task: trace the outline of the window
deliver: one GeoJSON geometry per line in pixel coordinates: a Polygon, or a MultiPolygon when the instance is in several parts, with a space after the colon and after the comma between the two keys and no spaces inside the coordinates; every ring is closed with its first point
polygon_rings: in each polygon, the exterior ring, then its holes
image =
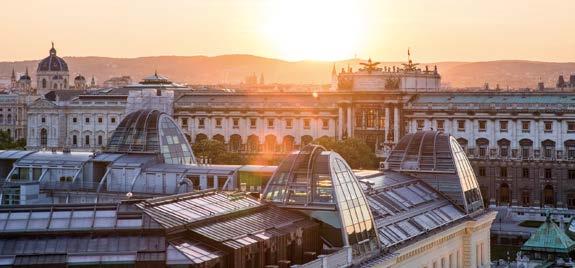
{"type": "Polygon", "coordinates": [[[239,128],[239,118],[234,118],[232,119],[233,123],[233,128],[239,128]]]}
{"type": "Polygon", "coordinates": [[[444,130],[444,120],[437,120],[437,130],[442,130],[440,131],[444,130]]]}
{"type": "Polygon", "coordinates": [[[216,128],[222,128],[222,118],[217,118],[215,119],[216,121],[216,128]]]}
{"type": "Polygon", "coordinates": [[[270,118],[271,119],[267,119],[267,122],[268,128],[273,128],[274,126],[274,119],[270,118]]]}
{"type": "Polygon", "coordinates": [[[500,156],[503,157],[507,157],[509,154],[509,150],[507,146],[501,146],[500,149],[500,156]]]}
{"type": "Polygon", "coordinates": [[[91,136],[87,135],[85,137],[85,145],[89,146],[90,144],[90,137],[91,136]]]}
{"type": "Polygon", "coordinates": [[[575,180],[575,170],[568,170],[568,178],[571,180],[575,180]]]}
{"type": "Polygon", "coordinates": [[[310,119],[304,119],[304,129],[310,129],[310,119]]]}
{"type": "Polygon", "coordinates": [[[285,120],[286,122],[286,127],[287,129],[291,129],[293,126],[292,122],[293,123],[292,119],[287,119],[285,120]]]}
{"type": "Polygon", "coordinates": [[[188,126],[188,119],[186,118],[182,118],[181,120],[182,126],[183,128],[187,128],[188,126]]]}
{"type": "Polygon", "coordinates": [[[567,124],[567,132],[570,133],[575,132],[575,121],[568,121],[567,124]]]}
{"type": "Polygon", "coordinates": [[[329,127],[329,120],[327,119],[322,119],[322,128],[324,129],[328,129],[329,127]]]}
{"type": "Polygon", "coordinates": [[[420,130],[423,130],[424,126],[424,120],[416,120],[417,128],[418,132],[420,130]]]}
{"type": "Polygon", "coordinates": [[[500,167],[500,177],[507,177],[508,175],[507,171],[507,167],[500,167]]]}
{"type": "Polygon", "coordinates": [[[507,132],[508,130],[508,121],[501,121],[499,122],[500,126],[500,132],[507,132]]]}
{"type": "Polygon", "coordinates": [[[551,121],[544,121],[544,132],[552,132],[553,128],[553,122],[551,121]]]}
{"type": "Polygon", "coordinates": [[[116,119],[117,118],[113,117],[110,119],[112,124],[115,124],[116,123],[116,119]]]}
{"type": "Polygon", "coordinates": [[[530,131],[530,121],[522,121],[522,132],[525,133],[529,133],[530,131]]]}
{"type": "Polygon", "coordinates": [[[90,123],[90,118],[88,117],[85,118],[85,123],[88,124],[90,123]]]}
{"type": "Polygon", "coordinates": [[[101,123],[99,124],[103,123],[103,118],[102,117],[98,117],[97,121],[99,122],[97,123],[101,123]]]}
{"type": "Polygon", "coordinates": [[[77,141],[77,137],[78,136],[74,135],[72,137],[72,145],[76,146],[78,144],[77,141]]]}
{"type": "Polygon", "coordinates": [[[198,128],[205,128],[205,118],[199,118],[198,121],[198,128]]]}
{"type": "Polygon", "coordinates": [[[522,177],[524,178],[528,178],[530,177],[530,173],[529,168],[522,168],[522,177]]]}
{"type": "Polygon", "coordinates": [[[552,170],[548,168],[547,167],[544,171],[544,178],[547,179],[551,179],[552,177],[552,170]]]}
{"type": "Polygon", "coordinates": [[[478,172],[480,177],[481,176],[486,176],[486,171],[485,167],[479,167],[478,172]]]}
{"type": "Polygon", "coordinates": [[[458,131],[465,131],[465,120],[459,120],[457,121],[458,125],[458,131]]]}
{"type": "Polygon", "coordinates": [[[73,117],[72,120],[73,123],[77,123],[77,118],[75,117],[73,117]]]}
{"type": "Polygon", "coordinates": [[[100,135],[98,135],[97,140],[98,145],[101,146],[103,143],[103,137],[100,135]]]}
{"type": "Polygon", "coordinates": [[[258,121],[254,118],[250,118],[250,128],[256,128],[257,122],[258,121]]]}
{"type": "Polygon", "coordinates": [[[479,132],[485,132],[486,130],[486,123],[488,123],[484,120],[480,120],[478,121],[479,125],[479,132]]]}
{"type": "Polygon", "coordinates": [[[44,117],[41,118],[41,123],[46,123],[46,118],[44,117]]]}

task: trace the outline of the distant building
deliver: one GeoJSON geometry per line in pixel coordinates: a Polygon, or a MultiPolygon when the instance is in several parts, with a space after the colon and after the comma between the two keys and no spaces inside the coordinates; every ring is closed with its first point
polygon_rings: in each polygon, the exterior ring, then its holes
{"type": "Polygon", "coordinates": [[[51,90],[62,90],[69,89],[69,72],[67,63],[61,58],[57,56],[56,50],[52,42],[52,47],[49,52],[49,56],[39,62],[36,75],[37,81],[37,89],[40,94],[44,94],[51,90]]]}
{"type": "Polygon", "coordinates": [[[120,77],[113,77],[105,81],[104,81],[102,86],[106,88],[119,88],[127,86],[133,83],[131,77],[129,76],[122,76],[120,77]]]}

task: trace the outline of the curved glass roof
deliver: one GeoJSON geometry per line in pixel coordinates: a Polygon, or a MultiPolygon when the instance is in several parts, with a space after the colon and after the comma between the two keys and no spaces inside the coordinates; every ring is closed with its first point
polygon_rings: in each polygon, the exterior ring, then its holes
{"type": "Polygon", "coordinates": [[[341,241],[343,245],[349,245],[352,249],[354,258],[362,258],[378,250],[379,246],[375,224],[367,200],[357,179],[349,166],[340,155],[317,145],[308,145],[301,150],[290,155],[281,163],[269,181],[263,194],[264,199],[281,207],[294,208],[306,212],[337,229],[341,230],[341,241]]]}
{"type": "Polygon", "coordinates": [[[445,194],[468,213],[484,208],[478,182],[472,168],[470,163],[463,150],[455,138],[447,134],[435,131],[420,131],[415,133],[405,135],[390,154],[386,162],[386,168],[393,171],[402,172],[424,180],[439,191],[445,194]]]}
{"type": "Polygon", "coordinates": [[[146,153],[159,154],[163,157],[164,163],[173,164],[196,164],[191,147],[180,129],[170,116],[157,110],[138,110],[127,115],[117,127],[106,148],[106,153],[146,153]]]}

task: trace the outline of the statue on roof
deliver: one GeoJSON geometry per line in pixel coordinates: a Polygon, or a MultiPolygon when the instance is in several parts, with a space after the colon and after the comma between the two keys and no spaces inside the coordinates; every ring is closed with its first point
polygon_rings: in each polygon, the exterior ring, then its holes
{"type": "Polygon", "coordinates": [[[408,63],[404,63],[402,64],[404,68],[405,71],[416,71],[419,64],[413,62],[411,58],[411,55],[409,47],[408,49],[408,63]]]}
{"type": "Polygon", "coordinates": [[[371,58],[369,58],[367,63],[359,63],[364,66],[364,67],[359,70],[362,71],[366,71],[370,74],[374,71],[380,71],[383,69],[378,67],[377,66],[381,63],[379,62],[372,62],[371,58]]]}

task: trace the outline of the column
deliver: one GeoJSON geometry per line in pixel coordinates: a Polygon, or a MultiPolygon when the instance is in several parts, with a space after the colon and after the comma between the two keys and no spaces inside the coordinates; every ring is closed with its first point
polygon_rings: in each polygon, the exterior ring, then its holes
{"type": "Polygon", "coordinates": [[[394,108],[394,143],[396,143],[397,144],[399,140],[400,130],[399,113],[399,109],[396,105],[394,108]]]}
{"type": "Polygon", "coordinates": [[[386,107],[385,110],[385,123],[384,121],[385,127],[384,125],[385,130],[385,134],[384,141],[387,141],[389,133],[389,131],[390,111],[389,107],[386,107]]]}
{"type": "Polygon", "coordinates": [[[347,135],[348,137],[352,137],[352,110],[351,103],[347,108],[347,135]]]}
{"type": "Polygon", "coordinates": [[[340,105],[338,108],[338,118],[337,133],[337,137],[338,139],[342,139],[343,133],[343,109],[340,105]]]}

